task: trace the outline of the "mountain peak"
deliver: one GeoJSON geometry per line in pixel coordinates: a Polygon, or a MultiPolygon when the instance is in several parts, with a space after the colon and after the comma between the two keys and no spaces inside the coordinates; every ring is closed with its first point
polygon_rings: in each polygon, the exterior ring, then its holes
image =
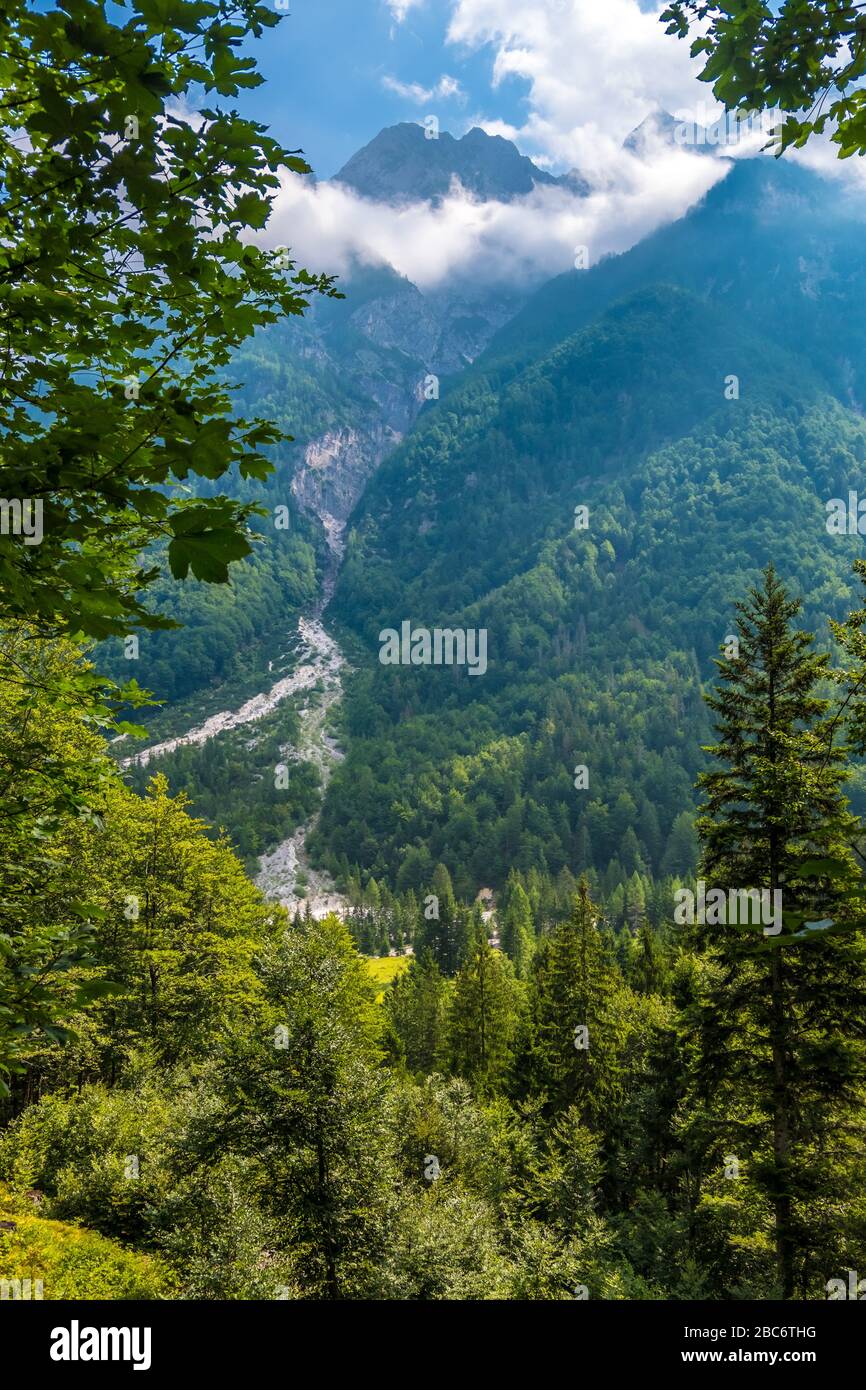
{"type": "Polygon", "coordinates": [[[475,126],[458,139],[445,130],[430,138],[422,125],[406,122],[386,128],[352,157],[334,177],[336,181],[373,200],[395,203],[418,201],[440,202],[449,192],[455,177],[472,196],[491,201],[509,201],[531,193],[535,187],[562,185],[584,195],[589,189],[576,170],[560,179],[539,168],[510,141],[475,126]]]}
{"type": "Polygon", "coordinates": [[[644,158],[654,146],[666,146],[690,149],[697,153],[714,154],[715,148],[707,142],[705,129],[695,122],[689,122],[678,119],[662,108],[657,108],[648,114],[623,142],[623,148],[639,158],[644,158]]]}

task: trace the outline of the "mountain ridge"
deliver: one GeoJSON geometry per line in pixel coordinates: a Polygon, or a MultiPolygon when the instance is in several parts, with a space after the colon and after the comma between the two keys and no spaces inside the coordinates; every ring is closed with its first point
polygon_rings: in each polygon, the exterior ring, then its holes
{"type": "Polygon", "coordinates": [[[445,130],[428,139],[425,128],[410,121],[385,128],[350,158],[332,179],[368,199],[393,203],[420,201],[439,203],[451,192],[455,178],[470,195],[484,200],[509,201],[532,193],[536,187],[566,187],[578,196],[587,196],[590,187],[576,169],[557,177],[536,166],[528,156],[522,155],[513,143],[498,135],[492,136],[476,125],[458,139],[445,130]]]}

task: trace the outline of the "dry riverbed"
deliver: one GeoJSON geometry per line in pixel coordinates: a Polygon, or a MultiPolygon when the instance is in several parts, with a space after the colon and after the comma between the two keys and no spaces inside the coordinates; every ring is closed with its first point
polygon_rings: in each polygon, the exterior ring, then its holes
{"type": "MultiPolygon", "coordinates": [[[[342,524],[327,516],[325,528],[334,564],[325,579],[321,604],[313,614],[299,619],[297,630],[297,663],[290,673],[234,709],[221,710],[183,734],[155,744],[120,761],[122,767],[147,766],[184,745],[202,745],[225,732],[261,721],[287,699],[309,692],[299,711],[300,732],[296,744],[280,749],[285,762],[312,761],[319,768],[323,795],[334,767],[343,755],[334,738],[328,732],[329,719],[342,694],[342,673],[346,663],[339,645],[323,626],[322,613],[333,592],[335,577],[342,555],[342,524]]],[[[272,851],[261,856],[255,882],[269,899],[281,903],[292,912],[309,908],[314,917],[323,917],[330,911],[347,912],[349,901],[339,893],[328,875],[311,867],[305,843],[317,820],[315,815],[272,851]]]]}

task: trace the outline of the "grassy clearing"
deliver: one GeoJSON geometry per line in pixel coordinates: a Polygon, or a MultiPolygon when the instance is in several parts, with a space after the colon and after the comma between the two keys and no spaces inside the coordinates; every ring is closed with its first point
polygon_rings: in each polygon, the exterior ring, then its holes
{"type": "Polygon", "coordinates": [[[397,976],[405,972],[410,963],[410,958],[405,956],[387,957],[366,957],[367,967],[373,979],[380,987],[376,997],[376,1002],[381,1002],[386,988],[397,976]]]}
{"type": "Polygon", "coordinates": [[[0,1222],[14,1228],[0,1227],[0,1299],[41,1298],[45,1300],[81,1299],[150,1300],[173,1297],[170,1275],[158,1260],[126,1249],[113,1240],[74,1224],[41,1217],[30,1199],[12,1195],[0,1184],[0,1222]]]}

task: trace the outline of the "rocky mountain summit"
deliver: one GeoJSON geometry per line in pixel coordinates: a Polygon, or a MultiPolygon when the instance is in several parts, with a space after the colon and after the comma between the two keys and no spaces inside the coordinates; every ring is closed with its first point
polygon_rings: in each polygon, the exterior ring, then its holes
{"type": "Polygon", "coordinates": [[[394,203],[417,201],[442,202],[457,182],[465,191],[482,200],[510,201],[531,193],[536,187],[563,186],[582,197],[589,193],[589,186],[576,169],[559,177],[546,172],[521,153],[512,142],[474,127],[459,139],[442,130],[433,138],[422,125],[406,122],[385,129],[347,161],[334,180],[373,200],[394,203]]]}

